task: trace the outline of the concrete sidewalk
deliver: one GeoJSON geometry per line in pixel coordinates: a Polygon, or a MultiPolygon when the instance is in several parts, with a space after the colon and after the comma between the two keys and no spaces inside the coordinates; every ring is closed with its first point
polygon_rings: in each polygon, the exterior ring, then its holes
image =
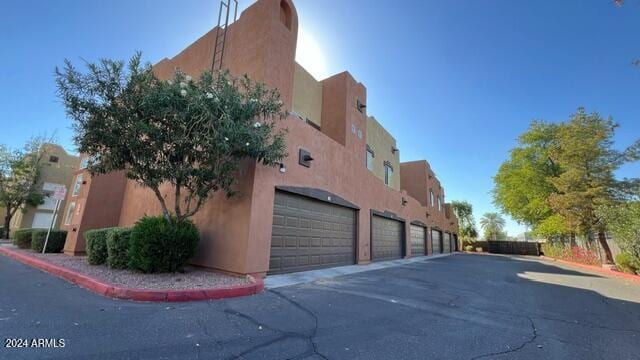
{"type": "Polygon", "coordinates": [[[365,265],[353,265],[306,271],[287,274],[273,275],[267,276],[264,280],[265,288],[271,289],[276,288],[312,282],[318,280],[381,269],[417,263],[426,262],[435,259],[453,255],[454,253],[449,253],[445,254],[441,254],[426,256],[415,257],[407,259],[400,259],[370,263],[365,265]]]}

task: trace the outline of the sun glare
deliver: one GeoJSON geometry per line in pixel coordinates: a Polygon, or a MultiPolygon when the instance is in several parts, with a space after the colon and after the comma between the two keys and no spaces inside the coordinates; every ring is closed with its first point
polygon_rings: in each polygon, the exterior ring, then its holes
{"type": "Polygon", "coordinates": [[[322,80],[329,76],[325,56],[320,45],[312,35],[301,27],[298,32],[296,57],[296,61],[318,80],[322,80]]]}

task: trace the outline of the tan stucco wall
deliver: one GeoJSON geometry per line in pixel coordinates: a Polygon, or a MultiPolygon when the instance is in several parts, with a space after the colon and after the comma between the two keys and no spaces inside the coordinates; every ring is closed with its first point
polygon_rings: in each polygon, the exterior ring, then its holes
{"type": "Polygon", "coordinates": [[[396,190],[400,191],[401,180],[399,155],[399,151],[392,152],[392,148],[396,148],[396,140],[373,116],[368,116],[366,123],[367,128],[366,135],[366,144],[374,151],[373,174],[384,182],[385,175],[384,162],[388,161],[391,165],[393,169],[393,175],[390,187],[396,190]]]}
{"type": "MultiPolygon", "coordinates": [[[[61,146],[54,144],[44,144],[42,150],[44,154],[41,161],[40,178],[36,188],[42,189],[45,183],[64,184],[69,192],[74,180],[74,174],[79,164],[79,157],[68,154],[61,146]],[[50,156],[58,156],[58,162],[50,162],[50,156]]],[[[37,207],[28,207],[25,212],[18,211],[14,216],[11,223],[11,231],[18,229],[32,227],[34,217],[37,212],[53,213],[53,210],[38,209],[37,207]]],[[[66,205],[64,200],[60,205],[59,212],[54,225],[56,229],[60,227],[62,218],[61,214],[66,205]]]]}
{"type": "Polygon", "coordinates": [[[303,67],[297,63],[295,63],[294,81],[293,88],[293,111],[299,115],[305,122],[307,119],[321,127],[322,109],[323,87],[322,83],[318,81],[307,71],[303,67]]]}

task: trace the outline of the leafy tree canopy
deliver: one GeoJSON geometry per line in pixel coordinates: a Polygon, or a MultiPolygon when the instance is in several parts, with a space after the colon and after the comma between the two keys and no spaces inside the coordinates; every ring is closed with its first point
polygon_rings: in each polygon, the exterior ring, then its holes
{"type": "Polygon", "coordinates": [[[87,73],[78,72],[68,60],[64,69],[56,69],[56,80],[60,96],[64,102],[68,116],[74,121],[75,141],[80,151],[90,156],[88,168],[92,174],[102,174],[125,169],[127,177],[152,190],[161,204],[164,216],[169,219],[172,214],[181,221],[195,214],[212,193],[220,191],[232,197],[238,168],[242,159],[251,159],[268,166],[275,166],[286,156],[285,131],[277,127],[277,121],[286,116],[278,91],[252,81],[247,77],[233,78],[226,72],[216,73],[204,72],[196,80],[178,70],[170,81],[159,79],[149,64],[142,65],[139,52],[132,58],[126,67],[122,61],[105,60],[87,64],[87,73]],[[170,209],[161,190],[173,191],[174,207],[170,209]]]}
{"type": "Polygon", "coordinates": [[[37,206],[43,202],[43,194],[37,187],[40,174],[40,166],[45,153],[43,146],[46,142],[45,137],[34,137],[27,142],[22,149],[12,151],[0,144],[0,206],[5,207],[5,217],[3,221],[4,234],[0,234],[2,238],[9,238],[10,224],[11,220],[18,210],[26,211],[28,206],[37,206]]]}
{"type": "Polygon", "coordinates": [[[473,239],[478,237],[478,233],[475,225],[475,221],[473,215],[473,209],[472,204],[466,201],[452,201],[452,207],[455,214],[459,221],[460,237],[473,239]]]}
{"type": "Polygon", "coordinates": [[[549,178],[559,175],[561,171],[559,165],[551,159],[550,150],[557,146],[557,137],[558,125],[534,121],[526,132],[518,138],[518,145],[511,151],[509,160],[503,163],[494,179],[495,186],[493,190],[494,203],[503,211],[508,214],[515,220],[535,227],[547,218],[552,215],[552,210],[547,200],[550,195],[556,191],[555,187],[549,182],[549,178]]]}

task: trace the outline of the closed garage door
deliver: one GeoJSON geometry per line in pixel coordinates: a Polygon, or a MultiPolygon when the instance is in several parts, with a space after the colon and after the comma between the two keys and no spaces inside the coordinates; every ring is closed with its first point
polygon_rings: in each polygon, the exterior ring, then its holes
{"type": "Polygon", "coordinates": [[[354,264],[356,255],[355,251],[356,231],[356,210],[324,202],[293,194],[278,191],[275,195],[269,274],[283,273],[354,264]]]}
{"type": "Polygon", "coordinates": [[[415,225],[411,225],[411,236],[412,252],[412,256],[421,256],[426,254],[425,249],[426,240],[425,235],[426,235],[426,231],[424,227],[415,225]]]}
{"type": "Polygon", "coordinates": [[[374,215],[371,219],[372,223],[372,232],[371,236],[372,240],[372,260],[375,261],[395,259],[400,259],[403,255],[402,247],[403,231],[404,224],[402,222],[374,215]]]}
{"type": "Polygon", "coordinates": [[[442,253],[442,239],[441,232],[437,230],[432,230],[431,235],[432,233],[432,242],[433,254],[435,254],[442,253]]]}
{"type": "Polygon", "coordinates": [[[451,238],[449,233],[444,233],[444,238],[443,243],[444,247],[442,252],[447,253],[451,252],[451,238]]]}

